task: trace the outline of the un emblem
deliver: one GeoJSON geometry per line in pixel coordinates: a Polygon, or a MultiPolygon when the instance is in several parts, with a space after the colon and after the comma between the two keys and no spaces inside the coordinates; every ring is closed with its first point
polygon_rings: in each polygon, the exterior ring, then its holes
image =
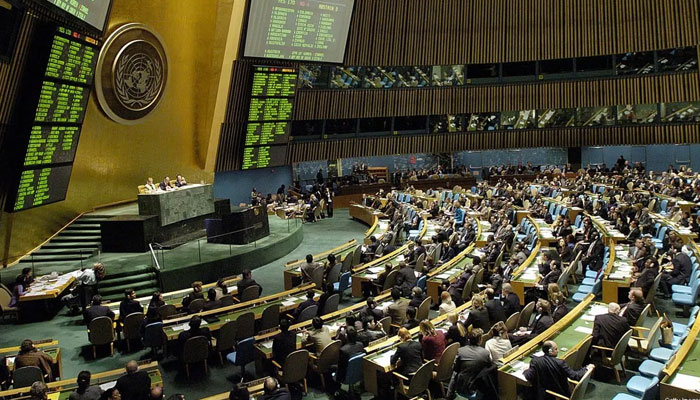
{"type": "Polygon", "coordinates": [[[142,120],[156,108],[163,96],[167,81],[168,63],[167,54],[160,38],[154,31],[142,24],[130,23],[117,28],[105,42],[100,54],[96,75],[96,89],[99,103],[105,114],[115,121],[124,124],[134,124],[142,120]]]}

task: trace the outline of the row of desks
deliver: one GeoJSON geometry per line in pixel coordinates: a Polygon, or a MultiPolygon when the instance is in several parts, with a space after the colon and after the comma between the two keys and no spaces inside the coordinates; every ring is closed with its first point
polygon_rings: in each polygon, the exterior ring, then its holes
{"type": "MultiPolygon", "coordinates": [[[[49,393],[48,398],[51,400],[67,400],[72,392],[77,388],[77,378],[71,378],[47,383],[49,393]]],[[[93,373],[91,377],[91,384],[95,385],[99,385],[105,390],[114,386],[117,379],[125,373],[124,368],[97,373],[93,373]]],[[[151,379],[151,387],[159,386],[163,385],[162,375],[157,362],[146,361],[139,366],[140,370],[146,371],[151,379]]],[[[11,398],[24,399],[29,397],[29,393],[30,387],[23,387],[4,391],[0,391],[0,398],[11,398]]]]}
{"type": "Polygon", "coordinates": [[[578,350],[592,333],[594,316],[607,313],[607,304],[593,302],[594,295],[590,294],[566,315],[541,334],[521,346],[517,351],[501,360],[503,364],[498,371],[499,399],[513,400],[517,398],[517,385],[530,386],[522,374],[529,366],[531,357],[542,355],[541,346],[545,341],[554,340],[560,349],[558,358],[563,359],[573,352],[578,350]]]}
{"type": "MultiPolygon", "coordinates": [[[[58,340],[53,340],[49,339],[47,340],[34,342],[35,348],[45,352],[52,359],[52,372],[54,377],[59,380],[62,375],[62,364],[61,351],[58,340]]],[[[6,357],[6,365],[10,372],[14,371],[14,361],[20,350],[20,346],[9,347],[0,349],[0,360],[6,357]]]]}

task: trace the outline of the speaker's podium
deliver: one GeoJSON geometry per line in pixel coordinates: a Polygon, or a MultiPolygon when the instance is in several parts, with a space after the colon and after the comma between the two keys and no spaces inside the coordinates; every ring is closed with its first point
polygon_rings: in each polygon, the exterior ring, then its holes
{"type": "Polygon", "coordinates": [[[261,206],[256,206],[252,207],[232,207],[231,213],[218,218],[207,219],[205,223],[208,241],[210,243],[237,244],[247,244],[269,235],[269,222],[265,207],[261,206]]]}

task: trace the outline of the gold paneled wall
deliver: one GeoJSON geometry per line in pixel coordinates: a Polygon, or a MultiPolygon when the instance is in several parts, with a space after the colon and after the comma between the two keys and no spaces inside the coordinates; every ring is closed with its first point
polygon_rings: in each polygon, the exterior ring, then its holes
{"type": "Polygon", "coordinates": [[[149,175],[160,181],[164,175],[182,174],[190,181],[213,181],[213,173],[205,171],[206,156],[223,54],[234,0],[210,0],[193,2],[178,0],[158,1],[114,0],[107,34],[122,23],[141,22],[152,27],[163,39],[170,57],[170,75],[166,93],[158,109],[144,122],[133,126],[124,126],[111,121],[100,110],[93,92],[90,100],[79,144],[66,201],[10,215],[3,213],[0,223],[0,260],[12,260],[40,243],[81,212],[89,210],[98,205],[136,198],[137,185],[142,184],[149,175]]]}

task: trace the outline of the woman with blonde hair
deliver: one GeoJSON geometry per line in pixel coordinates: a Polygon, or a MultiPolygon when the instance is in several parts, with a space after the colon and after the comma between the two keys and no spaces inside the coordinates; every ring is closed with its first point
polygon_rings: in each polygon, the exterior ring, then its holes
{"type": "Polygon", "coordinates": [[[433,359],[437,365],[446,346],[446,341],[445,334],[440,330],[436,330],[430,320],[426,319],[421,321],[419,326],[420,334],[420,341],[423,353],[423,357],[428,360],[433,359]]]}
{"type": "Polygon", "coordinates": [[[464,324],[466,326],[472,325],[472,328],[480,328],[482,331],[487,332],[490,330],[491,326],[488,311],[484,305],[484,298],[480,295],[477,294],[472,297],[472,309],[469,313],[467,319],[464,324]]]}
{"type": "Polygon", "coordinates": [[[447,314],[448,313],[452,311],[456,308],[456,306],[452,300],[450,293],[447,291],[443,291],[440,297],[441,299],[441,303],[439,307],[439,315],[447,314]]]}
{"type": "Polygon", "coordinates": [[[465,344],[466,336],[467,331],[462,322],[458,320],[458,316],[457,312],[453,311],[447,314],[447,320],[451,325],[447,332],[446,339],[446,344],[459,343],[461,348],[465,344]]]}
{"type": "Polygon", "coordinates": [[[492,362],[496,362],[503,357],[503,354],[512,349],[512,345],[508,337],[508,333],[505,325],[502,321],[498,321],[492,328],[494,335],[485,344],[485,348],[489,351],[492,362]]]}

